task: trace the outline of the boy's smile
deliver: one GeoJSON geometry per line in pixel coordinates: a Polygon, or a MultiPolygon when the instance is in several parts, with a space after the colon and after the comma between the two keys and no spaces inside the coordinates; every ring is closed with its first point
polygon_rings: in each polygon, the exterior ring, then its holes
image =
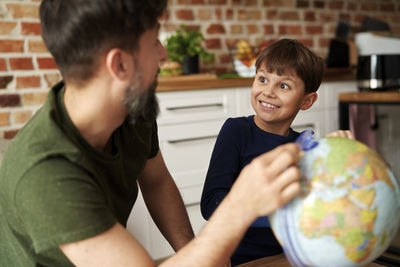
{"type": "Polygon", "coordinates": [[[259,101],[259,102],[262,106],[263,107],[267,110],[273,110],[277,108],[279,108],[279,106],[273,105],[273,104],[262,101],[259,101]]]}
{"type": "Polygon", "coordinates": [[[312,104],[316,99],[316,93],[305,94],[305,87],[304,83],[294,70],[290,69],[281,75],[279,75],[275,72],[268,72],[264,66],[258,69],[252,88],[251,99],[252,106],[256,113],[254,119],[257,126],[262,129],[269,132],[282,135],[286,135],[292,122],[300,109],[307,109],[312,105],[308,105],[310,99],[312,104]]]}

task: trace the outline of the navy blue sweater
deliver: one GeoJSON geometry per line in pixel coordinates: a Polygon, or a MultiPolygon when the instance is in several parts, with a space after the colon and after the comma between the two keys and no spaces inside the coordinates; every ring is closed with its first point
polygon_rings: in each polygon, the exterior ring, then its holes
{"type": "MultiPolygon", "coordinates": [[[[218,136],[211,158],[209,167],[202,194],[201,203],[201,211],[204,218],[208,220],[219,204],[228,193],[242,169],[256,157],[282,144],[292,142],[297,138],[299,134],[291,129],[288,137],[286,137],[266,132],[257,127],[252,116],[247,117],[229,118],[224,124],[218,136]]],[[[271,230],[268,217],[260,217],[250,227],[231,258],[232,266],[263,257],[277,254],[283,251],[271,230]]]]}

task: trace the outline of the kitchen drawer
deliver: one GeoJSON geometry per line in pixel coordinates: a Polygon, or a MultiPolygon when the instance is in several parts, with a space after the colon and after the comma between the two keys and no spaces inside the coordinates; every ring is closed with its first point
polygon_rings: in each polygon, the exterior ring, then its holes
{"type": "Polygon", "coordinates": [[[159,130],[160,148],[167,166],[179,189],[186,205],[200,202],[201,193],[213,148],[220,129],[225,120],[219,120],[173,125],[169,125],[159,126],[159,130]]]}
{"type": "Polygon", "coordinates": [[[205,121],[205,120],[226,118],[226,117],[235,115],[235,95],[233,91],[228,89],[220,89],[216,90],[208,90],[173,92],[166,92],[156,93],[159,100],[160,111],[160,115],[158,119],[158,124],[161,125],[197,121],[205,121]]]}

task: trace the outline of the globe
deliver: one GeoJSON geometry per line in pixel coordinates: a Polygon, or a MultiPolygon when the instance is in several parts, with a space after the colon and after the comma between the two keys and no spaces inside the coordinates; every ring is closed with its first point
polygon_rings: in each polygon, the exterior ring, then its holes
{"type": "Polygon", "coordinates": [[[301,175],[301,191],[298,196],[270,216],[271,225],[274,233],[284,249],[285,254],[292,266],[359,266],[369,263],[381,255],[389,246],[398,229],[400,220],[400,194],[398,181],[385,161],[378,153],[358,141],[343,138],[331,137],[315,140],[315,145],[305,152],[299,163],[301,175]]]}

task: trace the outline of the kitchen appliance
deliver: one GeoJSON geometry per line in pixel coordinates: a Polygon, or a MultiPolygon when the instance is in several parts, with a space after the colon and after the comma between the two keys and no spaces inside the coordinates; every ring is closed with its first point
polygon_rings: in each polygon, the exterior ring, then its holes
{"type": "Polygon", "coordinates": [[[355,41],[358,51],[357,76],[357,86],[359,90],[364,91],[391,90],[396,89],[400,89],[400,38],[395,38],[375,35],[369,32],[365,32],[356,34],[355,41]]]}
{"type": "Polygon", "coordinates": [[[350,51],[348,41],[348,34],[350,30],[350,26],[349,23],[340,21],[336,29],[336,33],[335,37],[330,41],[329,50],[328,56],[326,62],[328,68],[346,68],[350,66],[350,51]]]}

